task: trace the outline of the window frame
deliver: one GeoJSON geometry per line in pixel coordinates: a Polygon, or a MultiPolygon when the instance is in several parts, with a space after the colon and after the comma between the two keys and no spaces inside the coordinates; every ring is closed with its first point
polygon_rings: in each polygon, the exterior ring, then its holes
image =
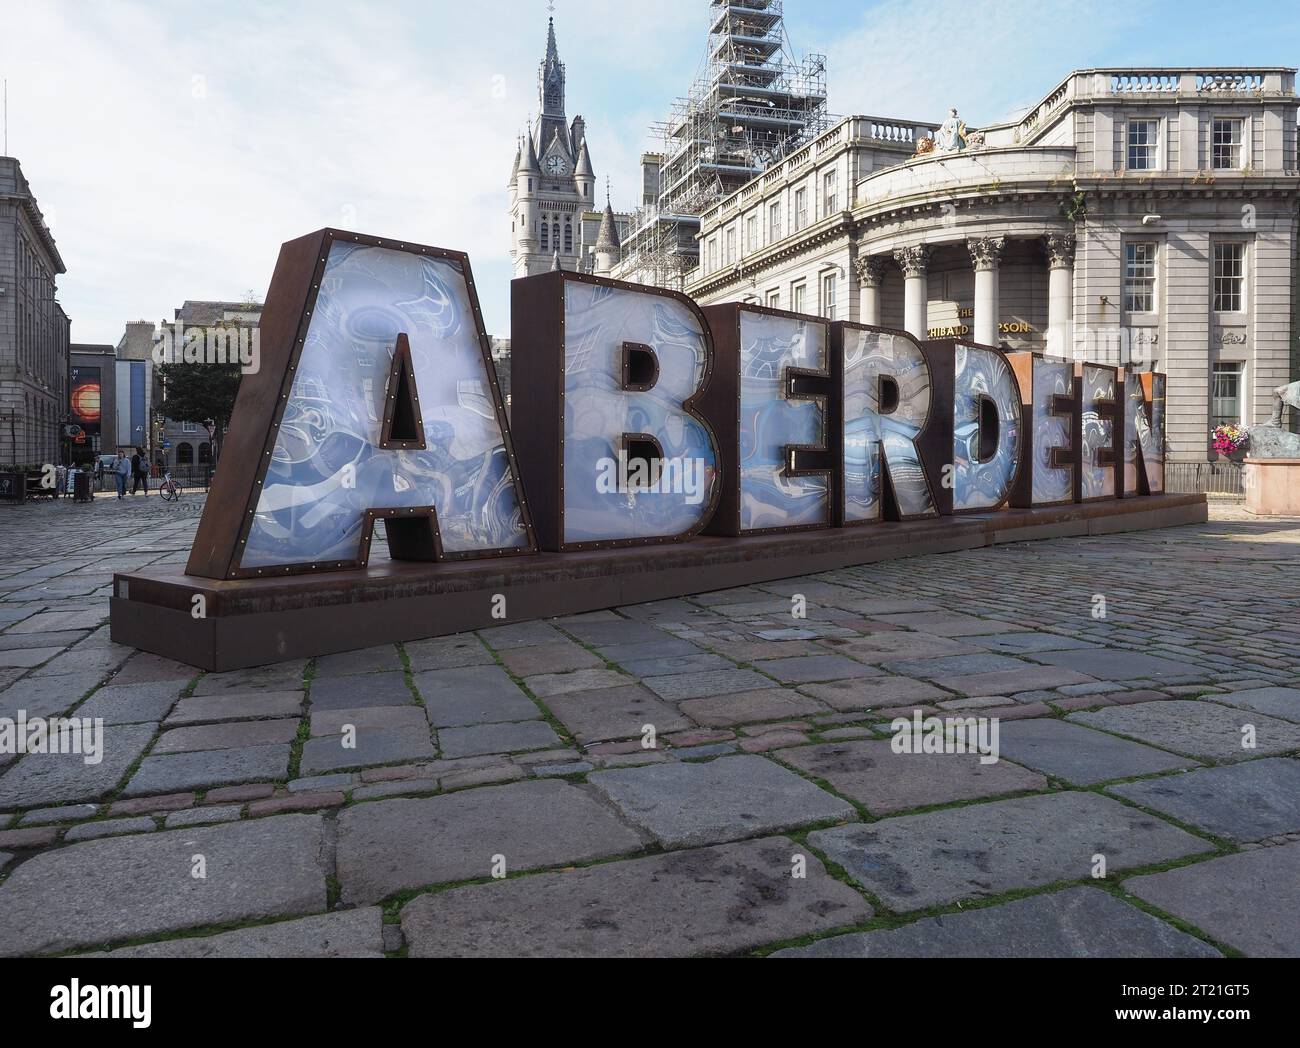
{"type": "Polygon", "coordinates": [[[1209,166],[1211,170],[1222,171],[1239,171],[1244,169],[1246,165],[1247,150],[1246,145],[1247,123],[1244,117],[1222,116],[1210,116],[1209,166]],[[1216,141],[1217,124],[1231,124],[1236,126],[1237,134],[1235,142],[1231,143],[1235,149],[1235,163],[1223,165],[1216,162],[1215,151],[1218,145],[1216,141]]]}
{"type": "Polygon", "coordinates": [[[792,232],[799,232],[808,225],[808,207],[807,203],[808,189],[806,185],[795,188],[793,198],[793,208],[794,214],[792,226],[792,232]]]}
{"type": "Polygon", "coordinates": [[[1209,399],[1209,420],[1212,428],[1222,425],[1244,425],[1246,398],[1246,363],[1242,361],[1216,361],[1211,364],[1209,399]],[[1218,377],[1232,375],[1235,379],[1235,392],[1233,397],[1223,397],[1218,394],[1218,377]],[[1215,409],[1219,400],[1235,400],[1236,406],[1235,416],[1225,416],[1215,409]]]}
{"type": "Polygon", "coordinates": [[[791,283],[791,311],[797,313],[803,314],[806,306],[807,298],[807,284],[806,280],[800,280],[791,283]]]}
{"type": "Polygon", "coordinates": [[[838,270],[832,270],[823,271],[820,278],[821,308],[821,316],[832,322],[836,320],[836,307],[838,291],[838,270]]]}
{"type": "Polygon", "coordinates": [[[1211,250],[1211,307],[1214,314],[1245,314],[1248,309],[1247,273],[1248,269],[1248,246],[1246,241],[1234,239],[1214,240],[1211,250]],[[1221,262],[1220,251],[1227,248],[1236,248],[1236,273],[1225,275],[1220,272],[1221,262]],[[1220,281],[1234,281],[1236,285],[1234,291],[1220,292],[1220,281]],[[1236,307],[1220,305],[1226,295],[1229,300],[1235,299],[1236,307]]]}
{"type": "Polygon", "coordinates": [[[1160,244],[1158,240],[1131,240],[1125,242],[1123,248],[1124,253],[1122,279],[1122,300],[1125,314],[1152,314],[1157,312],[1159,281],[1160,244]],[[1149,275],[1135,275],[1133,268],[1138,261],[1130,258],[1130,252],[1140,248],[1149,248],[1151,252],[1149,263],[1150,270],[1149,275]],[[1148,300],[1147,308],[1141,308],[1133,305],[1134,294],[1133,287],[1140,283],[1145,286],[1145,296],[1148,300]]]}
{"type": "Polygon", "coordinates": [[[1164,120],[1160,117],[1130,117],[1125,120],[1124,145],[1125,171],[1157,171],[1163,168],[1163,132],[1164,120]],[[1140,125],[1153,125],[1154,129],[1151,140],[1147,142],[1133,143],[1133,130],[1140,125]],[[1150,164],[1145,166],[1134,166],[1133,161],[1135,148],[1149,149],[1150,164]]]}

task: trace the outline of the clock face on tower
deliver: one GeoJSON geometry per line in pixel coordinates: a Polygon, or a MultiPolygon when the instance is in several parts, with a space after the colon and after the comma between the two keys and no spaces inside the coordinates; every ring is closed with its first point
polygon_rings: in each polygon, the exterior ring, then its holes
{"type": "Polygon", "coordinates": [[[546,160],[546,169],[549,174],[556,176],[564,175],[567,171],[567,164],[564,158],[558,155],[553,155],[546,160]]]}

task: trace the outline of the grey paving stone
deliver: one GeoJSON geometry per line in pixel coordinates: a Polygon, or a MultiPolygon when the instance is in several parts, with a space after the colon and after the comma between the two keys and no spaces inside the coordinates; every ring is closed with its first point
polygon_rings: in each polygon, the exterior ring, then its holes
{"type": "Polygon", "coordinates": [[[690,655],[649,658],[619,662],[620,667],[633,677],[656,676],[735,669],[735,663],[719,655],[701,652],[690,655]]]}
{"type": "Polygon", "coordinates": [[[335,710],[313,711],[310,720],[310,728],[312,736],[340,735],[346,725],[351,725],[358,731],[377,729],[428,728],[428,720],[425,710],[417,706],[380,706],[335,710]]]}
{"type": "Polygon", "coordinates": [[[413,728],[359,730],[354,737],[355,747],[345,748],[342,744],[344,735],[311,738],[303,746],[300,770],[307,775],[343,768],[370,766],[417,760],[433,759],[436,755],[427,727],[413,728]]]}
{"type": "Polygon", "coordinates": [[[641,736],[646,725],[652,725],[658,735],[695,726],[692,722],[641,685],[631,683],[627,686],[574,692],[550,697],[546,701],[550,710],[582,744],[641,736]]]}
{"type": "Polygon", "coordinates": [[[766,943],[856,924],[871,916],[871,907],[858,894],[829,875],[815,857],[789,839],[778,837],[603,864],[468,887],[418,897],[402,909],[402,926],[412,956],[663,957],[734,954],[766,943]],[[793,856],[806,856],[806,879],[790,877],[793,856]],[[557,920],[556,914],[580,915],[579,919],[557,920]]]}
{"type": "Polygon", "coordinates": [[[558,673],[587,668],[601,668],[605,665],[601,658],[579,645],[567,640],[561,640],[552,643],[529,647],[509,649],[501,653],[501,661],[509,671],[518,677],[528,677],[540,674],[558,673]]]}
{"type": "Polygon", "coordinates": [[[1085,786],[1104,781],[1198,766],[1196,761],[1062,720],[1051,718],[1037,718],[1000,723],[1000,747],[1002,755],[1012,760],[1075,784],[1085,786]]]}
{"type": "Polygon", "coordinates": [[[881,621],[925,631],[935,635],[947,637],[962,637],[992,634],[1003,634],[1013,629],[1013,624],[993,619],[986,619],[957,612],[928,611],[916,613],[876,615],[881,621]]]}
{"type": "Polygon", "coordinates": [[[169,829],[226,822],[239,819],[241,815],[241,805],[216,805],[212,806],[183,810],[169,813],[165,819],[165,827],[169,829]]]}
{"type": "Polygon", "coordinates": [[[1017,671],[1033,665],[1007,655],[992,653],[972,653],[972,654],[908,660],[883,663],[883,668],[891,673],[909,677],[934,678],[1007,670],[1017,671]]]}
{"type": "Polygon", "coordinates": [[[651,832],[664,847],[684,847],[735,840],[764,833],[777,832],[824,821],[857,818],[853,807],[769,760],[755,755],[736,755],[700,764],[671,763],[593,773],[588,780],[606,795],[629,820],[651,832]]]}
{"type": "Polygon", "coordinates": [[[1268,758],[1233,765],[1201,769],[1187,773],[1109,787],[1108,791],[1220,837],[1236,841],[1254,841],[1300,831],[1300,760],[1285,758],[1268,758]]]}
{"type": "Polygon", "coordinates": [[[1072,670],[1050,666],[1044,667],[1027,666],[1020,669],[936,677],[934,681],[938,686],[969,696],[977,696],[1003,694],[1040,688],[1045,689],[1055,689],[1067,685],[1093,682],[1092,678],[1072,670]]]}
{"type": "Polygon", "coordinates": [[[486,629],[478,631],[478,636],[492,648],[498,651],[549,643],[564,639],[564,635],[553,625],[547,622],[530,621],[486,629]]]}
{"type": "Polygon", "coordinates": [[[25,711],[28,719],[65,713],[100,682],[100,674],[88,673],[53,677],[29,678],[21,680],[0,692],[0,717],[15,719],[19,711],[25,711]]]}
{"type": "Polygon", "coordinates": [[[395,646],[391,644],[325,655],[317,658],[315,669],[317,676],[336,677],[341,675],[364,674],[379,672],[403,672],[405,668],[395,646]]]}
{"type": "Polygon", "coordinates": [[[76,804],[31,810],[24,814],[20,821],[19,825],[23,826],[46,825],[71,822],[92,818],[98,810],[98,806],[93,804],[76,804]]]}
{"type": "Polygon", "coordinates": [[[828,639],[822,642],[823,646],[870,665],[916,658],[929,658],[978,652],[982,650],[976,643],[940,637],[929,633],[904,631],[881,631],[867,636],[828,639]]]}
{"type": "Polygon", "coordinates": [[[1217,940],[1250,956],[1273,957],[1300,957],[1300,841],[1234,854],[1155,874],[1131,878],[1123,882],[1123,889],[1168,913],[1187,921],[1217,940]]]}
{"type": "Polygon", "coordinates": [[[61,645],[52,647],[32,647],[17,649],[0,650],[0,667],[25,668],[33,668],[58,655],[62,650],[61,645]]]}
{"type": "Polygon", "coordinates": [[[1050,633],[1033,631],[978,636],[978,643],[993,650],[1012,654],[1079,649],[1092,649],[1098,646],[1077,638],[1050,633]]]}
{"type": "Polygon", "coordinates": [[[902,958],[1019,958],[1222,957],[1216,949],[1100,889],[1079,886],[987,907],[922,919],[899,928],[829,937],[805,946],[776,951],[771,957],[902,958]]]}
{"type": "Polygon", "coordinates": [[[1032,656],[1036,661],[1081,672],[1097,679],[1120,681],[1140,679],[1160,680],[1188,676],[1189,667],[1185,664],[1141,653],[1104,648],[1072,651],[1038,652],[1032,656]]]}
{"type": "Polygon", "coordinates": [[[175,707],[163,723],[167,728],[194,724],[254,719],[272,719],[300,716],[307,694],[302,691],[252,693],[228,693],[183,699],[175,707]]]}
{"type": "Polygon", "coordinates": [[[111,819],[95,822],[90,822],[71,827],[65,834],[65,842],[73,842],[91,840],[127,834],[149,833],[156,830],[156,823],[149,817],[142,816],[133,818],[111,819]]]}
{"type": "Polygon", "coordinates": [[[677,759],[685,761],[709,759],[737,752],[739,746],[732,742],[722,742],[718,743],[697,745],[673,749],[672,753],[677,759]]]}
{"type": "Polygon", "coordinates": [[[668,639],[669,635],[654,626],[641,622],[614,617],[612,620],[576,622],[568,621],[562,627],[583,643],[594,646],[606,646],[618,644],[649,643],[668,639]]]}
{"type": "Polygon", "coordinates": [[[1211,844],[1110,798],[1091,793],[1063,792],[890,818],[872,824],[840,827],[810,833],[809,843],[844,868],[846,872],[893,910],[901,912],[1091,876],[1094,854],[1105,855],[1109,874],[1212,850],[1211,844]]]}
{"type": "Polygon", "coordinates": [[[511,753],[544,749],[560,745],[561,741],[549,724],[537,720],[512,723],[487,724],[441,729],[438,734],[440,748],[444,757],[454,758],[493,753],[511,753]]]}
{"type": "Polygon", "coordinates": [[[359,780],[359,775],[355,773],[337,773],[333,774],[311,775],[292,780],[286,785],[290,793],[310,792],[346,789],[359,780]]]}
{"type": "Polygon", "coordinates": [[[337,868],[345,903],[372,903],[404,889],[490,876],[495,855],[503,855],[508,871],[513,872],[565,863],[582,862],[642,850],[641,838],[583,789],[560,780],[546,779],[470,789],[429,798],[384,800],[347,807],[338,816],[337,868]]]}
{"type": "Polygon", "coordinates": [[[793,718],[826,712],[827,706],[820,701],[792,690],[772,687],[752,691],[733,693],[684,701],[679,705],[682,712],[701,725],[719,727],[793,718]]]}
{"type": "Polygon", "coordinates": [[[1232,692],[1215,696],[1215,701],[1231,706],[1253,710],[1291,721],[1300,721],[1300,688],[1284,687],[1264,687],[1232,692]]]}
{"type": "Polygon", "coordinates": [[[85,956],[121,958],[376,958],[384,955],[382,912],[377,906],[357,909],[244,928],[209,936],[184,938],[128,947],[102,954],[90,954],[85,956]]]}
{"type": "Polygon", "coordinates": [[[103,720],[107,724],[140,723],[156,723],[163,720],[178,700],[185,683],[176,681],[163,681],[126,685],[108,685],[97,690],[75,713],[80,717],[103,720]]]}
{"type": "Polygon", "coordinates": [[[928,704],[953,698],[953,694],[925,682],[897,676],[882,676],[855,680],[803,685],[799,690],[825,703],[833,709],[844,711],[893,708],[909,703],[928,704]]]}
{"type": "Polygon", "coordinates": [[[303,677],[307,664],[306,660],[292,660],[276,664],[218,673],[208,673],[198,681],[193,691],[194,695],[202,696],[222,694],[242,694],[261,691],[278,692],[295,691],[303,687],[303,677]]]}
{"type": "Polygon", "coordinates": [[[633,678],[613,670],[605,669],[585,669],[567,673],[543,674],[527,678],[525,682],[528,688],[540,699],[546,700],[551,697],[580,691],[613,688],[633,683],[633,678]]]}
{"type": "Polygon", "coordinates": [[[771,680],[755,671],[735,669],[726,671],[680,674],[646,678],[641,682],[665,700],[677,701],[721,694],[755,690],[771,686],[771,680]]]}
{"type": "Polygon", "coordinates": [[[286,779],[291,748],[287,743],[227,750],[214,750],[146,757],[123,791],[124,797],[169,793],[198,788],[286,779]]]}
{"type": "Polygon", "coordinates": [[[983,765],[976,754],[922,754],[895,753],[889,740],[864,739],[777,750],[772,755],[827,783],[836,791],[863,804],[874,815],[945,803],[1048,788],[1045,777],[1005,761],[983,765]]]}
{"type": "Polygon", "coordinates": [[[372,800],[395,796],[438,792],[439,785],[436,780],[416,778],[391,781],[360,787],[351,792],[353,801],[372,800]]]}
{"type": "Polygon", "coordinates": [[[309,690],[312,711],[384,706],[397,706],[414,704],[415,699],[402,673],[385,672],[365,675],[346,675],[334,677],[315,677],[309,690]]]}
{"type": "Polygon", "coordinates": [[[172,728],[161,735],[151,751],[152,755],[257,746],[292,742],[297,735],[299,724],[298,719],[282,719],[236,722],[221,724],[172,728]]]}
{"type": "Polygon", "coordinates": [[[664,634],[663,639],[639,643],[606,645],[598,648],[598,653],[605,659],[620,664],[656,659],[664,659],[702,654],[702,649],[693,643],[664,634]]]}
{"type": "Polygon", "coordinates": [[[532,769],[534,775],[538,777],[560,777],[585,774],[595,769],[593,764],[583,761],[560,764],[539,765],[532,769]]]}
{"type": "Polygon", "coordinates": [[[0,851],[0,872],[4,871],[14,857],[12,853],[8,852],[0,851]]]}
{"type": "Polygon", "coordinates": [[[434,671],[415,675],[415,683],[425,703],[429,722],[437,728],[538,719],[542,713],[501,667],[493,665],[434,671]]]}
{"type": "Polygon", "coordinates": [[[16,869],[0,888],[0,953],[11,955],[57,951],[217,924],[325,910],[326,882],[320,859],[325,840],[319,815],[287,815],[270,818],[82,843],[38,854],[16,869]],[[195,855],[204,857],[206,877],[194,878],[195,855]]]}
{"type": "Polygon", "coordinates": [[[880,670],[839,654],[828,654],[755,662],[754,667],[770,677],[787,684],[799,684],[837,680],[855,679],[880,675],[880,670]]]}
{"type": "Polygon", "coordinates": [[[1300,726],[1259,713],[1229,707],[1203,700],[1172,700],[1108,707],[1096,711],[1071,714],[1069,720],[1132,737],[1178,753],[1221,761],[1235,761],[1288,752],[1300,748],[1300,726]],[[1243,748],[1244,727],[1249,724],[1255,728],[1254,748],[1243,748]]]}
{"type": "Polygon", "coordinates": [[[404,646],[412,673],[417,673],[438,669],[459,668],[476,665],[488,665],[494,662],[492,654],[474,634],[466,634],[408,642],[404,646]]]}
{"type": "Polygon", "coordinates": [[[48,806],[67,802],[95,800],[116,787],[125,773],[146,749],[156,729],[157,725],[116,725],[103,728],[102,759],[96,764],[85,764],[85,755],[72,753],[48,754],[29,753],[8,769],[0,780],[0,805],[17,807],[48,806]]]}

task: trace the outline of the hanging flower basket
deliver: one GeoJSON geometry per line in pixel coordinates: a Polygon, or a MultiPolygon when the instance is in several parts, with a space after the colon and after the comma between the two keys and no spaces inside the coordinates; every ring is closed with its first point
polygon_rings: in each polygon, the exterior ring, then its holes
{"type": "Polygon", "coordinates": [[[1241,461],[1244,457],[1249,444],[1249,434],[1243,427],[1231,424],[1217,426],[1211,433],[1213,448],[1221,457],[1235,461],[1241,461]]]}

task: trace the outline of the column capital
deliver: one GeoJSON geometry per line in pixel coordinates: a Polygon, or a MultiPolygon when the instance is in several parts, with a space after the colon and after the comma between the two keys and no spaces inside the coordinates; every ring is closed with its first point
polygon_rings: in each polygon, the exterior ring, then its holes
{"type": "Polygon", "coordinates": [[[930,251],[928,245],[921,244],[909,247],[894,248],[893,256],[898,265],[902,268],[905,276],[909,278],[924,277],[927,271],[930,251]]]}
{"type": "Polygon", "coordinates": [[[1073,264],[1076,245],[1076,236],[1072,233],[1047,233],[1044,238],[1044,246],[1048,256],[1049,269],[1069,269],[1073,264]]]}
{"type": "Polygon", "coordinates": [[[1005,246],[1006,239],[1002,236],[991,236],[989,237],[971,237],[966,239],[966,245],[974,267],[976,271],[997,269],[1005,246]]]}
{"type": "Polygon", "coordinates": [[[862,255],[854,263],[854,270],[859,280],[860,284],[874,287],[878,287],[882,284],[885,274],[887,263],[886,257],[878,255],[862,255]]]}

